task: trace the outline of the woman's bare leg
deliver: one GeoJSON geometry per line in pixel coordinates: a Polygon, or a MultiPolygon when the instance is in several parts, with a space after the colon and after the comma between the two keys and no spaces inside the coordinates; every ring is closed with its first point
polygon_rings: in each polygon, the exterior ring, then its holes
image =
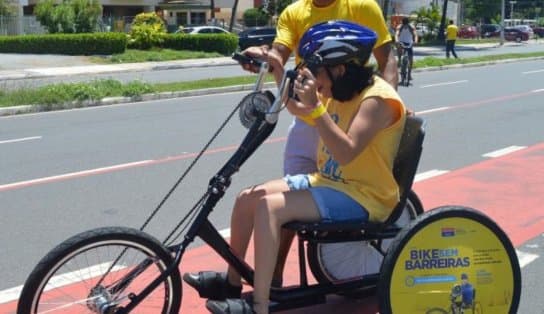
{"type": "MultiPolygon", "coordinates": [[[[283,179],[275,180],[250,188],[246,189],[239,194],[236,200],[231,217],[231,232],[230,245],[240,258],[245,258],[248,246],[253,230],[254,214],[260,200],[269,194],[288,191],[289,188],[283,179]]],[[[241,278],[234,268],[229,265],[228,272],[228,278],[230,283],[237,286],[241,285],[241,278]]]]}
{"type": "Polygon", "coordinates": [[[281,226],[287,222],[296,220],[301,221],[320,221],[320,216],[318,210],[309,191],[286,191],[277,193],[269,194],[259,200],[254,214],[255,236],[255,276],[253,300],[255,301],[254,309],[258,314],[268,313],[268,309],[269,291],[277,258],[280,241],[281,226]]]}

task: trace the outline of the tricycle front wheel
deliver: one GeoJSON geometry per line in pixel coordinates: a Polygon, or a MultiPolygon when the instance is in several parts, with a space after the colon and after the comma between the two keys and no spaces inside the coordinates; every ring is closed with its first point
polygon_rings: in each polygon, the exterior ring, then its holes
{"type": "MultiPolygon", "coordinates": [[[[140,293],[144,288],[173,262],[173,256],[156,239],[145,233],[134,229],[122,227],[107,227],[84,232],[65,241],[44,257],[31,273],[24,285],[17,309],[17,314],[28,314],[49,313],[53,314],[104,313],[117,313],[117,309],[127,305],[131,301],[131,297],[140,293]]],[[[179,270],[177,269],[130,313],[146,314],[150,313],[175,314],[179,312],[182,294],[179,270]]]]}

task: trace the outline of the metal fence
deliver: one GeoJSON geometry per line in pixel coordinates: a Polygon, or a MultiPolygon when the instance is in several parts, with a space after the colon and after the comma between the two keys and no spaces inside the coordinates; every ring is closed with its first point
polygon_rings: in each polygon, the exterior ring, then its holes
{"type": "Polygon", "coordinates": [[[46,29],[36,20],[35,16],[25,16],[21,17],[17,16],[0,16],[0,35],[11,35],[34,34],[41,34],[46,33],[46,29]]]}

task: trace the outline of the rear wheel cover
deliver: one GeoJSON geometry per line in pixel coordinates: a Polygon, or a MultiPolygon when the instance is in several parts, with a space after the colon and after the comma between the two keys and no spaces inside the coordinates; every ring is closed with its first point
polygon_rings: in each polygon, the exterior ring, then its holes
{"type": "Polygon", "coordinates": [[[517,313],[521,289],[521,274],[517,257],[514,248],[504,232],[489,218],[476,210],[459,206],[446,206],[427,212],[411,223],[396,237],[382,265],[379,287],[380,301],[380,313],[385,314],[391,313],[400,314],[424,313],[437,309],[451,309],[461,303],[461,299],[468,300],[474,305],[478,303],[481,312],[499,314],[517,313]]]}

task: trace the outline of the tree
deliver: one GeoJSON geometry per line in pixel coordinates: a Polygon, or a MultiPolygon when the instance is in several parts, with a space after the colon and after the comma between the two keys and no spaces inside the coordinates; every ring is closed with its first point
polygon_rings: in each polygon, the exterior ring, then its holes
{"type": "Polygon", "coordinates": [[[99,0],[63,0],[58,6],[54,0],[40,0],[34,9],[34,13],[39,22],[47,29],[49,33],[74,33],[86,33],[95,31],[98,24],[98,19],[102,13],[102,7],[99,0]]]}
{"type": "Polygon", "coordinates": [[[89,33],[95,31],[97,28],[99,18],[102,14],[102,7],[99,0],[71,0],[71,6],[73,10],[74,14],[74,27],[76,33],[89,33]]]}
{"type": "Polygon", "coordinates": [[[14,5],[8,0],[0,0],[0,16],[9,16],[15,14],[16,9],[14,5]]]}
{"type": "Polygon", "coordinates": [[[34,14],[39,22],[47,29],[49,33],[57,33],[61,31],[60,28],[59,23],[57,19],[58,15],[54,13],[56,11],[55,4],[55,0],[43,0],[38,2],[34,10],[34,14]]]}
{"type": "Polygon", "coordinates": [[[434,32],[439,24],[441,18],[439,8],[436,4],[432,3],[430,7],[422,7],[417,10],[411,13],[416,15],[416,24],[424,24],[428,27],[429,33],[434,33],[434,32]]]}
{"type": "Polygon", "coordinates": [[[262,26],[267,24],[268,22],[269,16],[266,11],[256,8],[250,8],[244,12],[243,17],[244,22],[245,26],[249,27],[256,26],[262,26]]]}
{"type": "Polygon", "coordinates": [[[501,5],[501,1],[477,0],[463,0],[464,15],[466,22],[471,23],[483,23],[487,24],[492,23],[496,20],[498,16],[500,21],[501,5]]]}
{"type": "Polygon", "coordinates": [[[438,32],[437,38],[439,41],[443,41],[445,38],[446,20],[447,12],[448,0],[444,0],[443,4],[443,8],[441,20],[440,25],[438,32]]]}

